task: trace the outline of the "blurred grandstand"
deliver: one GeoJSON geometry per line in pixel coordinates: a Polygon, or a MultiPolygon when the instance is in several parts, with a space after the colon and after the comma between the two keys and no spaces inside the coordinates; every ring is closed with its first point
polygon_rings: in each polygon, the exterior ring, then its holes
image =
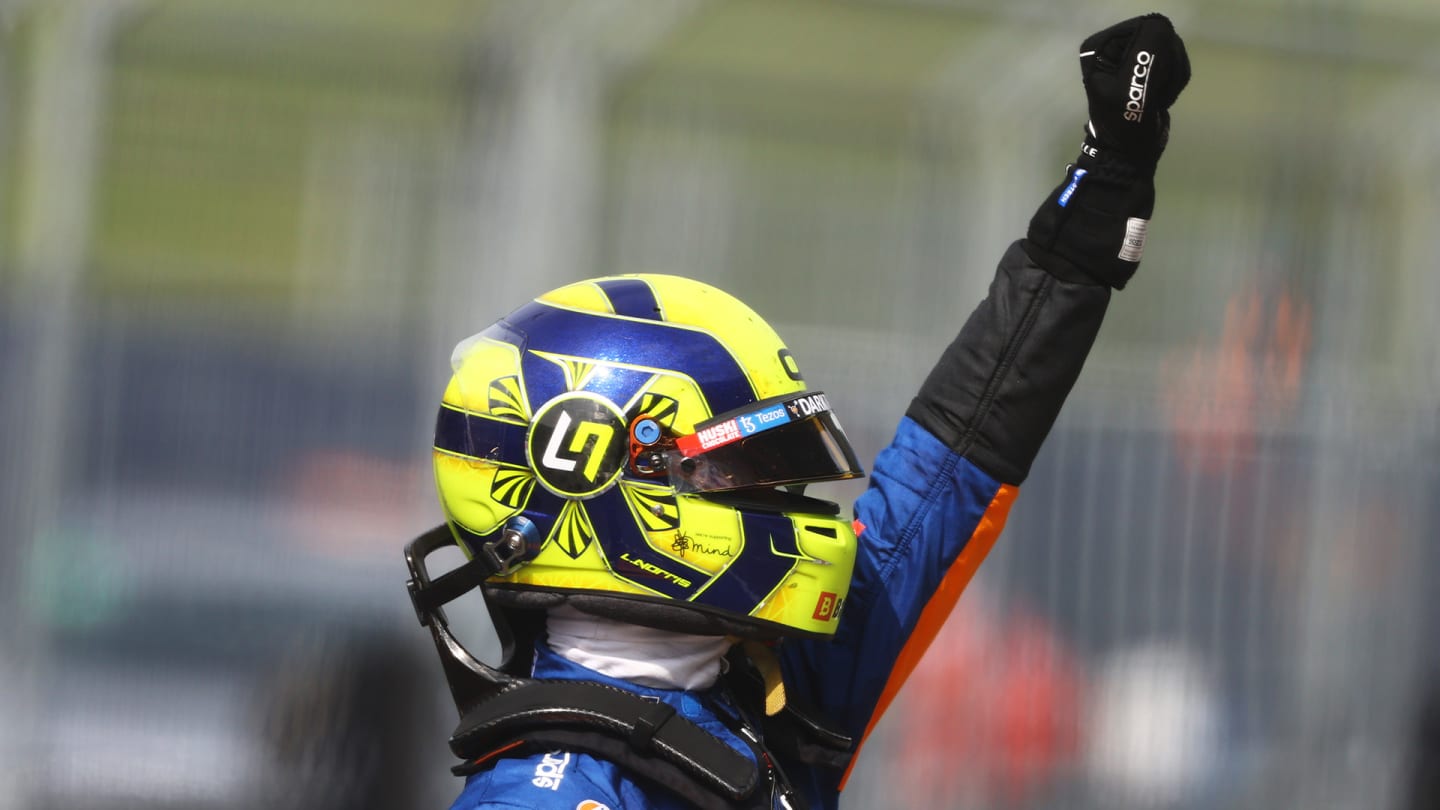
{"type": "MultiPolygon", "coordinates": [[[[1084,117],[1074,46],[1096,27],[1150,8],[1124,2],[617,0],[598,2],[427,0],[0,0],[0,608],[0,808],[443,807],[452,795],[443,686],[404,596],[401,544],[439,518],[428,488],[428,432],[451,346],[529,295],[598,273],[657,271],[696,276],[750,301],[787,339],[809,378],[831,394],[861,455],[872,456],[1076,147],[1084,117]]],[[[1419,728],[1423,695],[1440,693],[1440,619],[1425,578],[1440,565],[1440,321],[1440,64],[1440,8],[1424,0],[1266,1],[1167,6],[1190,47],[1196,77],[1177,109],[1145,266],[1122,295],[997,548],[914,683],[873,738],[845,796],[848,806],[999,808],[1434,808],[1435,727],[1419,728]]]]}

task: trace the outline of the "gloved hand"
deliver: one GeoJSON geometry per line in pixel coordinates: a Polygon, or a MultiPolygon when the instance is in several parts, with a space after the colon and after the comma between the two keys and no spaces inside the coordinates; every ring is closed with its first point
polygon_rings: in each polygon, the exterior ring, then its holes
{"type": "Polygon", "coordinates": [[[1079,157],[1032,219],[1024,246],[1034,261],[1054,275],[1073,280],[1089,279],[1118,289],[1123,288],[1138,267],[1154,202],[1153,176],[1168,141],[1170,121],[1169,109],[1190,79],[1190,65],[1184,45],[1168,18],[1156,13],[1122,21],[1085,39],[1080,50],[1081,75],[1087,96],[1089,116],[1079,157]]]}
{"type": "Polygon", "coordinates": [[[1187,52],[1169,19],[1160,14],[1150,14],[1121,22],[1087,38],[1081,45],[1080,62],[1082,77],[1088,100],[1089,120],[1085,157],[1094,157],[1091,151],[1110,150],[1133,163],[1155,165],[1168,139],[1170,109],[1191,77],[1187,52]]]}

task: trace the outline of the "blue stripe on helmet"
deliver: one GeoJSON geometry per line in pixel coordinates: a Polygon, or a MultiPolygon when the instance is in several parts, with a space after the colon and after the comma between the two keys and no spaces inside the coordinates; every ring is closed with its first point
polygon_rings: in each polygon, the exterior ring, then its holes
{"type": "Polygon", "coordinates": [[[785,516],[741,511],[745,543],[744,550],[705,591],[695,598],[694,602],[743,614],[754,611],[796,564],[800,555],[793,522],[785,516]]]}
{"type": "Polygon", "coordinates": [[[603,291],[610,301],[615,313],[626,317],[655,320],[662,320],[662,311],[650,285],[643,280],[635,279],[610,279],[595,282],[597,286],[603,291]]]}
{"type": "MultiPolygon", "coordinates": [[[[616,575],[675,600],[685,601],[710,580],[711,575],[703,569],[656,552],[629,511],[622,492],[618,486],[586,504],[587,510],[609,566],[616,575]],[[645,563],[664,573],[660,574],[646,568],[645,563]]],[[[742,614],[751,608],[740,608],[742,614]]]]}
{"type": "Polygon", "coordinates": [[[522,465],[526,465],[526,441],[529,426],[496,420],[475,414],[468,414],[448,406],[442,406],[437,417],[434,446],[438,449],[460,455],[522,465]]]}
{"type": "Polygon", "coordinates": [[[721,413],[756,401],[756,395],[746,373],[726,347],[706,332],[657,321],[620,319],[607,314],[564,309],[537,301],[523,306],[507,317],[497,335],[516,342],[524,352],[525,383],[532,403],[542,403],[565,392],[558,372],[548,376],[550,383],[542,386],[538,377],[542,366],[556,367],[527,353],[532,351],[673,370],[696,380],[713,413],[721,413]]]}
{"type": "Polygon", "coordinates": [[[629,369],[608,369],[607,373],[592,376],[580,390],[606,397],[622,409],[636,397],[642,388],[654,378],[654,373],[647,371],[642,372],[629,369]]]}

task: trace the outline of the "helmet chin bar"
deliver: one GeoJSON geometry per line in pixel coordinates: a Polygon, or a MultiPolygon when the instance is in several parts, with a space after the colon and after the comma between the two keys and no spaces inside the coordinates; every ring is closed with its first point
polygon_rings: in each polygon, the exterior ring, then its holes
{"type": "Polygon", "coordinates": [[[523,532],[503,531],[496,541],[484,545],[475,556],[464,564],[432,579],[425,562],[429,555],[448,546],[458,546],[451,528],[446,524],[429,530],[405,545],[405,558],[410,574],[407,587],[420,624],[429,629],[441,659],[445,677],[457,709],[462,717],[480,702],[516,680],[514,676],[480,662],[462,645],[449,628],[442,606],[478,587],[491,575],[507,572],[525,550],[523,532]]]}

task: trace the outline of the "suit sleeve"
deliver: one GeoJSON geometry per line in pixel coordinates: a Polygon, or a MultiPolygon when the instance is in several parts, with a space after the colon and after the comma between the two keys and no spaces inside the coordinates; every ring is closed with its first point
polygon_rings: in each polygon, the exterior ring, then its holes
{"type": "Polygon", "coordinates": [[[1023,480],[1075,382],[1099,330],[1111,293],[1109,287],[1078,277],[1067,279],[1040,266],[1024,241],[1014,243],[1000,263],[986,299],[977,307],[926,379],[906,414],[960,455],[1000,481],[1018,486],[1023,480]]]}
{"type": "Polygon", "coordinates": [[[1078,375],[1105,313],[1112,290],[1085,276],[1042,264],[1048,254],[1022,240],[1013,244],[1002,257],[989,291],[922,385],[890,443],[874,462],[869,486],[856,505],[856,525],[860,539],[855,574],[834,640],[788,643],[782,656],[787,682],[846,733],[862,742],[918,661],[1003,528],[1016,494],[1078,375]]]}

